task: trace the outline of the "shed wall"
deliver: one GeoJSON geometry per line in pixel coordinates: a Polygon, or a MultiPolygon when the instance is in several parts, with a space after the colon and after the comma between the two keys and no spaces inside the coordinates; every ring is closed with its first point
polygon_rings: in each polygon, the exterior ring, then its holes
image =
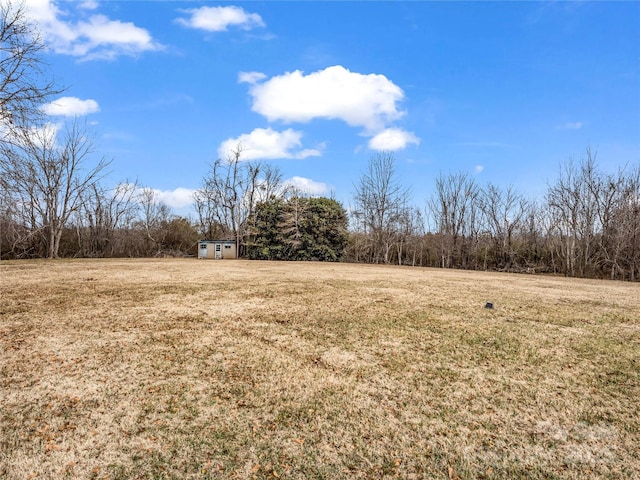
{"type": "Polygon", "coordinates": [[[214,259],[218,258],[225,259],[233,259],[237,258],[237,254],[235,242],[223,241],[200,241],[198,249],[198,258],[214,259]]]}

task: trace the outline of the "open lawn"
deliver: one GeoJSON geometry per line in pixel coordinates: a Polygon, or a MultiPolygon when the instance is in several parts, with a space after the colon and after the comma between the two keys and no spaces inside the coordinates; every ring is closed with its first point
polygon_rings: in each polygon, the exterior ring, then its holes
{"type": "Polygon", "coordinates": [[[2,261],[0,270],[0,477],[8,479],[47,478],[297,478],[533,479],[640,478],[640,288],[638,284],[533,276],[364,265],[167,259],[161,260],[2,261]],[[486,301],[494,302],[495,309],[484,309],[486,301]]]}

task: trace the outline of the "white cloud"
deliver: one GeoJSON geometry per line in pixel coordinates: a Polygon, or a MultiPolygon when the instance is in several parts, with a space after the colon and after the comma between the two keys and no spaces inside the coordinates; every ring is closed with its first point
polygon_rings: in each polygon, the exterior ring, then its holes
{"type": "Polygon", "coordinates": [[[15,132],[4,124],[0,123],[0,139],[11,142],[18,145],[25,146],[26,137],[28,137],[30,143],[34,144],[41,148],[57,148],[57,143],[58,135],[63,126],[62,124],[49,122],[37,127],[31,127],[26,131],[24,132],[25,137],[15,135],[15,132]]]}
{"type": "Polygon", "coordinates": [[[43,146],[46,145],[55,145],[57,142],[58,135],[62,128],[62,125],[58,123],[46,123],[45,125],[38,127],[32,127],[29,135],[31,136],[31,141],[38,143],[43,146]]]}
{"type": "Polygon", "coordinates": [[[296,131],[289,129],[279,132],[269,128],[265,129],[261,128],[257,128],[248,134],[243,134],[236,138],[230,138],[221,143],[218,150],[218,154],[219,158],[224,159],[241,144],[242,150],[241,159],[246,160],[271,159],[293,158],[298,159],[302,159],[312,156],[321,156],[321,149],[302,149],[302,132],[296,131]]]}
{"type": "MultiPolygon", "coordinates": [[[[69,19],[73,14],[69,11],[60,9],[56,1],[52,0],[30,0],[27,4],[30,17],[38,24],[47,43],[54,52],[79,57],[84,60],[99,59],[112,59],[122,54],[135,55],[146,51],[159,50],[163,48],[160,44],[155,41],[147,30],[137,26],[130,22],[123,22],[119,20],[113,20],[103,15],[93,14],[84,19],[75,22],[69,19]]],[[[79,15],[98,7],[96,2],[89,1],[82,3],[66,3],[65,6],[74,6],[79,15]]]]}
{"type": "Polygon", "coordinates": [[[176,22],[186,27],[204,30],[212,32],[218,32],[225,31],[231,26],[236,26],[248,31],[253,28],[265,26],[264,22],[258,14],[246,12],[243,8],[234,6],[216,7],[209,7],[206,6],[195,9],[184,10],[184,12],[190,14],[190,18],[178,18],[176,22]]]}
{"type": "Polygon", "coordinates": [[[484,169],[484,166],[482,165],[476,165],[474,168],[475,173],[478,174],[482,173],[484,169]]]}
{"type": "Polygon", "coordinates": [[[578,130],[582,128],[583,127],[583,123],[578,121],[579,122],[568,122],[564,124],[560,125],[559,125],[555,128],[558,130],[578,130]]]}
{"type": "Polygon", "coordinates": [[[69,117],[86,115],[100,111],[100,107],[96,101],[92,99],[82,100],[76,97],[62,97],[52,102],[43,105],[42,110],[45,114],[53,116],[65,116],[69,117]]]}
{"type": "Polygon", "coordinates": [[[196,190],[180,187],[173,190],[167,190],[151,189],[154,194],[154,198],[157,202],[161,202],[169,206],[169,207],[178,209],[188,207],[194,203],[193,196],[196,190]]]}
{"type": "Polygon", "coordinates": [[[262,83],[253,82],[249,91],[253,99],[252,110],[264,116],[270,121],[307,122],[315,118],[330,119],[340,119],[352,126],[364,127],[368,132],[377,132],[393,121],[405,114],[396,105],[404,98],[403,90],[381,74],[363,74],[352,72],[338,65],[306,75],[298,70],[273,77],[262,83]]]}
{"type": "Polygon", "coordinates": [[[370,139],[368,144],[370,149],[381,151],[383,150],[390,151],[394,151],[404,149],[410,144],[414,144],[418,145],[420,141],[413,132],[409,132],[396,128],[387,128],[370,139]]]}
{"type": "Polygon", "coordinates": [[[287,186],[292,187],[301,192],[305,194],[314,195],[321,195],[326,193],[328,189],[328,185],[322,182],[317,182],[307,178],[298,176],[294,176],[283,183],[287,186]]]}
{"type": "Polygon", "coordinates": [[[80,8],[82,8],[88,10],[93,10],[98,8],[98,2],[95,0],[86,0],[82,2],[81,1],[80,8]]]}
{"type": "Polygon", "coordinates": [[[238,76],[238,83],[245,83],[254,84],[266,78],[266,74],[259,72],[240,72],[238,76]]]}

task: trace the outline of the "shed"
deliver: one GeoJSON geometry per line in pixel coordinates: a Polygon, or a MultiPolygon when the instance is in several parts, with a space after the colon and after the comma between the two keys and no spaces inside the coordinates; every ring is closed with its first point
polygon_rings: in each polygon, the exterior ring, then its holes
{"type": "Polygon", "coordinates": [[[202,240],[198,242],[198,258],[213,259],[237,259],[236,245],[235,241],[231,240],[202,240]]]}

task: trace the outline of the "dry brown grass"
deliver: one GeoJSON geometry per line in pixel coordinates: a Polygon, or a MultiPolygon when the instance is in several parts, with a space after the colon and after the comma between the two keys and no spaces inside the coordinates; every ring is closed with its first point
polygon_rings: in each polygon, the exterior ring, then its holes
{"type": "Polygon", "coordinates": [[[10,479],[41,478],[496,478],[640,478],[640,288],[637,284],[486,273],[337,264],[177,260],[3,262],[0,266],[0,477],[10,479]],[[494,310],[483,309],[486,300],[495,302],[494,310]]]}

